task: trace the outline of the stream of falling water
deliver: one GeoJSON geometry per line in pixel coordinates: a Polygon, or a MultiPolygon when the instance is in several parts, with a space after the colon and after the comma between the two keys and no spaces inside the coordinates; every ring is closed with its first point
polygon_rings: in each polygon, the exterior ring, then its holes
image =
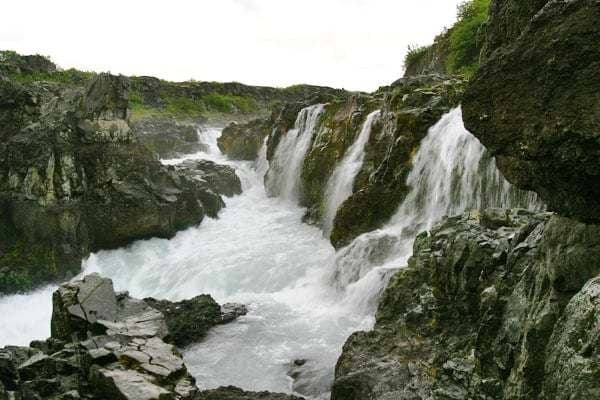
{"type": "MultiPolygon", "coordinates": [[[[518,206],[537,208],[541,206],[532,195],[514,190],[501,176],[479,142],[463,128],[460,109],[452,111],[430,130],[414,160],[414,167],[408,179],[411,191],[386,228],[362,236],[336,254],[319,229],[301,223],[304,210],[293,203],[298,190],[300,170],[323,108],[321,104],[305,109],[299,114],[296,127],[283,138],[276,150],[267,181],[277,197],[268,197],[263,181],[268,167],[265,145],[256,163],[228,161],[219,151],[215,143],[221,129],[203,129],[199,135],[208,150],[183,159],[208,159],[235,167],[244,189],[243,194],[226,200],[226,207],[217,219],[206,219],[201,225],[179,233],[171,240],[155,239],[137,242],[127,248],[93,254],[83,264],[83,273],[98,272],[113,279],[117,289],[128,290],[135,297],[154,297],[178,300],[209,292],[219,302],[239,302],[249,305],[249,314],[230,324],[214,328],[203,342],[184,350],[185,361],[201,388],[234,385],[250,390],[266,390],[301,394],[310,399],[327,399],[337,358],[346,339],[353,331],[372,328],[378,298],[392,272],[406,263],[416,233],[429,227],[444,215],[487,206],[518,206]],[[305,360],[303,367],[293,367],[298,379],[294,380],[289,376],[294,360],[305,360]]],[[[0,344],[23,344],[49,335],[52,286],[27,295],[0,298],[0,344]]],[[[342,172],[349,177],[362,159],[363,146],[358,143],[356,153],[342,172]]],[[[178,159],[163,161],[172,165],[184,160],[178,159]]]]}
{"type": "Polygon", "coordinates": [[[373,124],[380,114],[380,109],[368,115],[359,135],[339,164],[334,170],[328,181],[325,194],[325,204],[323,216],[323,230],[326,237],[330,236],[333,226],[334,219],[339,206],[348,198],[352,195],[354,181],[362,166],[365,153],[365,148],[370,136],[373,124]]]}

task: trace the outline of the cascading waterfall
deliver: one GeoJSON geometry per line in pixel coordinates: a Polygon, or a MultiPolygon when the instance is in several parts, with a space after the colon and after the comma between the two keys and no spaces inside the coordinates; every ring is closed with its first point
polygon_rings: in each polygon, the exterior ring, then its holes
{"type": "Polygon", "coordinates": [[[342,160],[335,169],[328,181],[325,194],[325,202],[322,220],[324,234],[329,237],[333,228],[333,222],[337,211],[340,205],[348,198],[352,195],[354,181],[362,166],[365,153],[365,148],[370,136],[373,124],[377,119],[380,113],[380,109],[369,114],[362,127],[361,132],[342,160]]]}
{"type": "MultiPolygon", "coordinates": [[[[295,128],[282,139],[269,173],[271,189],[285,197],[286,201],[267,196],[263,179],[268,166],[265,143],[256,163],[228,161],[211,143],[215,143],[221,129],[211,128],[200,131],[201,140],[209,149],[184,159],[206,159],[234,166],[243,183],[244,194],[228,199],[218,220],[207,218],[201,225],[179,233],[171,240],[155,239],[138,242],[126,248],[96,253],[83,263],[83,274],[98,272],[113,279],[116,287],[140,298],[149,296],[177,300],[205,293],[211,293],[218,302],[240,302],[249,305],[250,313],[233,323],[212,329],[204,341],[184,350],[185,361],[201,388],[210,388],[231,384],[247,389],[298,393],[311,400],[328,399],[335,364],[345,340],[353,331],[371,329],[378,298],[394,268],[403,266],[410,255],[415,235],[445,215],[459,213],[467,209],[494,206],[543,208],[533,195],[515,190],[499,174],[493,160],[475,138],[464,129],[459,108],[444,116],[423,141],[408,179],[411,191],[387,226],[379,231],[363,235],[336,255],[320,230],[302,223],[303,209],[290,202],[297,194],[301,167],[322,109],[321,105],[304,109],[299,116],[295,128]],[[289,376],[293,360],[306,360],[295,382],[289,376]]],[[[31,340],[48,336],[51,311],[51,293],[56,288],[51,286],[28,295],[8,296],[0,299],[0,344],[26,344],[31,340]]],[[[180,163],[183,159],[163,160],[170,165],[180,163]]]]}
{"type": "Polygon", "coordinates": [[[324,104],[318,104],[302,109],[298,115],[295,123],[295,127],[284,135],[277,147],[267,175],[266,186],[270,195],[278,197],[295,202],[298,198],[302,168],[305,157],[310,147],[313,135],[320,117],[324,109],[324,104]]]}
{"type": "Polygon", "coordinates": [[[490,157],[483,145],[470,133],[464,128],[461,109],[457,108],[442,117],[440,121],[429,130],[413,160],[413,167],[407,179],[410,191],[388,224],[382,229],[362,235],[337,254],[334,282],[343,288],[359,280],[374,269],[381,274],[381,269],[396,268],[405,265],[412,254],[412,245],[417,234],[430,228],[445,216],[457,215],[468,210],[479,210],[490,207],[521,208],[532,210],[541,210],[545,207],[538,199],[536,193],[519,190],[506,181],[497,168],[494,159],[490,157]]]}

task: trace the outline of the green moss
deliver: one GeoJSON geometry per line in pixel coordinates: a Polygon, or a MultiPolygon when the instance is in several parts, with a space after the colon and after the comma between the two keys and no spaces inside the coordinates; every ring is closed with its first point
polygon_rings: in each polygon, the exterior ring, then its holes
{"type": "Polygon", "coordinates": [[[467,76],[471,76],[479,66],[479,59],[481,48],[480,40],[478,38],[481,28],[487,20],[490,0],[472,0],[461,3],[458,9],[458,21],[451,30],[450,34],[449,53],[446,63],[446,68],[449,73],[459,73],[467,76]]]}

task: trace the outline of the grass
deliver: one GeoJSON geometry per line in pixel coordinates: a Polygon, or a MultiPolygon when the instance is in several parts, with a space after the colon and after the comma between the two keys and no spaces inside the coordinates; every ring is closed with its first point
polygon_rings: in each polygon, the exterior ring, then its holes
{"type": "Polygon", "coordinates": [[[257,111],[258,107],[253,99],[239,96],[227,95],[212,93],[206,95],[201,98],[197,99],[189,97],[175,96],[165,96],[163,99],[166,105],[163,107],[155,107],[145,104],[143,97],[139,92],[132,90],[130,93],[130,108],[132,112],[132,119],[137,120],[147,117],[156,116],[172,116],[192,118],[200,117],[215,113],[220,114],[238,113],[247,114],[257,111]]]}

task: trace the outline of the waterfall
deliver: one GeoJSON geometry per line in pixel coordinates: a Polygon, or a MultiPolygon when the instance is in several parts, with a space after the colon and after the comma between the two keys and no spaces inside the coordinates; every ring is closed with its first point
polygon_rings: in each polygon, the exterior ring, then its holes
{"type": "MultiPolygon", "coordinates": [[[[395,214],[386,226],[379,230],[361,235],[348,246],[337,253],[332,281],[339,288],[350,287],[372,273],[385,275],[384,271],[404,266],[412,254],[412,247],[417,234],[430,228],[445,216],[457,215],[468,210],[478,210],[489,207],[522,208],[533,210],[542,210],[544,206],[533,192],[519,190],[506,181],[497,168],[494,160],[479,141],[464,128],[461,109],[457,108],[445,115],[429,130],[413,160],[413,167],[407,179],[407,185],[411,189],[395,214]]],[[[360,301],[372,307],[378,296],[378,291],[374,290],[360,301]]],[[[386,286],[383,278],[379,292],[386,286]]],[[[359,293],[358,297],[364,297],[366,293],[359,293]]]]}
{"type": "Polygon", "coordinates": [[[197,128],[198,141],[207,147],[205,153],[213,155],[221,155],[217,140],[222,130],[221,128],[203,127],[201,126],[197,128]],[[219,134],[215,134],[216,131],[219,134]]]}
{"type": "MultiPolygon", "coordinates": [[[[305,210],[295,204],[266,196],[264,177],[268,167],[265,142],[256,162],[230,161],[211,145],[222,132],[217,128],[204,129],[201,138],[208,150],[162,163],[176,165],[186,160],[205,159],[233,166],[243,182],[244,193],[224,200],[227,206],[216,219],[206,218],[201,225],[178,233],[174,238],[139,241],[125,248],[95,253],[83,262],[83,274],[98,272],[112,279],[117,290],[127,290],[138,299],[150,296],[178,300],[209,292],[219,303],[238,302],[248,305],[250,312],[233,323],[213,328],[202,342],[183,350],[186,364],[201,388],[235,385],[250,390],[266,390],[299,394],[310,400],[328,400],[336,362],[346,339],[353,331],[372,328],[378,299],[394,269],[403,266],[410,255],[415,236],[447,214],[456,214],[469,209],[493,206],[539,208],[544,207],[533,194],[515,190],[498,172],[494,160],[462,124],[461,111],[457,109],[444,116],[428,133],[415,157],[407,182],[411,190],[385,228],[361,236],[336,254],[319,229],[301,222],[305,210]],[[294,382],[290,377],[293,361],[306,360],[294,382]]],[[[0,344],[27,344],[30,339],[41,339],[49,334],[53,286],[25,295],[0,297],[0,344]]],[[[323,108],[321,104],[302,110],[293,129],[284,138],[276,150],[267,181],[277,193],[292,199],[297,195],[302,165],[323,108]]],[[[370,121],[349,151],[347,162],[359,162],[370,121]]],[[[355,179],[344,157],[342,162],[346,183],[355,179]]]]}
{"type": "Polygon", "coordinates": [[[302,109],[298,115],[295,123],[295,127],[284,135],[281,139],[277,147],[267,175],[266,185],[269,195],[279,197],[296,202],[298,199],[300,187],[300,181],[303,163],[306,155],[310,147],[315,129],[320,116],[324,109],[324,104],[318,104],[302,109]]]}
{"type": "Polygon", "coordinates": [[[373,124],[377,119],[380,114],[380,109],[369,114],[357,139],[349,149],[342,160],[335,169],[328,181],[325,194],[325,203],[322,220],[324,234],[329,237],[333,228],[333,222],[337,211],[339,207],[346,199],[352,195],[354,181],[362,166],[365,152],[365,148],[370,136],[373,124]]]}

